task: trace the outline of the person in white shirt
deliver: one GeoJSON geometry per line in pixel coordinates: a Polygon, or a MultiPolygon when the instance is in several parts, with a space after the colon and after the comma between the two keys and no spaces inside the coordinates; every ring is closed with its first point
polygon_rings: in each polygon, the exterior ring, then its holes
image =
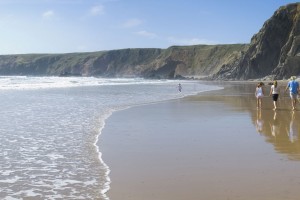
{"type": "Polygon", "coordinates": [[[262,106],[262,99],[264,96],[263,84],[264,85],[261,81],[259,84],[258,82],[258,84],[255,91],[255,95],[257,99],[257,108],[261,108],[262,106]]]}
{"type": "Polygon", "coordinates": [[[271,85],[270,96],[272,95],[273,102],[274,106],[274,109],[272,110],[276,110],[277,108],[277,101],[280,93],[280,89],[279,89],[277,81],[275,80],[273,83],[272,87],[271,85]]]}

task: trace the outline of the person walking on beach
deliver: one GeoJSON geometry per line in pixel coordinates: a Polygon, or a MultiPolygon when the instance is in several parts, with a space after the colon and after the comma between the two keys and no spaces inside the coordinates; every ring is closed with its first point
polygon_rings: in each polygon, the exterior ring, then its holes
{"type": "Polygon", "coordinates": [[[270,97],[272,95],[273,102],[274,106],[274,109],[272,110],[276,110],[277,108],[277,102],[279,95],[280,92],[277,81],[276,80],[272,83],[274,84],[271,86],[270,95],[269,93],[270,97]]]}
{"type": "Polygon", "coordinates": [[[178,91],[181,92],[182,90],[182,86],[179,82],[178,87],[178,91]]]}
{"type": "Polygon", "coordinates": [[[285,90],[286,92],[289,88],[290,92],[290,95],[292,107],[292,110],[295,110],[296,109],[297,95],[298,97],[299,88],[299,84],[296,80],[296,76],[292,76],[289,81],[287,86],[285,90]]]}
{"type": "Polygon", "coordinates": [[[261,108],[262,106],[262,99],[264,96],[263,84],[264,85],[261,81],[260,83],[258,83],[255,91],[255,95],[257,100],[257,108],[261,108]]]}

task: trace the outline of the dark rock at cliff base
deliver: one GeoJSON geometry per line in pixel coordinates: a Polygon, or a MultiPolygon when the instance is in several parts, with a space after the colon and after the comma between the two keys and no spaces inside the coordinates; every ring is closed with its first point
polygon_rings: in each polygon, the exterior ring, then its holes
{"type": "Polygon", "coordinates": [[[81,74],[77,73],[63,72],[58,76],[63,77],[78,77],[83,76],[81,74]]]}

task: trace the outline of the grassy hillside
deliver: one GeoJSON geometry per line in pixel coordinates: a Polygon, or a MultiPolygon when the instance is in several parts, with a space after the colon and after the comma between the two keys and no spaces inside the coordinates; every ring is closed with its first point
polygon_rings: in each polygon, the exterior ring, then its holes
{"type": "Polygon", "coordinates": [[[222,65],[229,63],[234,59],[239,56],[241,51],[245,51],[249,45],[241,44],[233,44],[231,45],[206,45],[184,46],[173,46],[167,49],[144,48],[134,49],[125,49],[106,51],[86,53],[52,54],[36,54],[14,55],[4,55],[0,56],[0,75],[37,75],[41,76],[58,75],[65,72],[72,74],[81,74],[87,76],[107,76],[112,77],[133,76],[137,76],[157,78],[173,78],[177,76],[206,76],[215,73],[220,69],[222,65]]]}

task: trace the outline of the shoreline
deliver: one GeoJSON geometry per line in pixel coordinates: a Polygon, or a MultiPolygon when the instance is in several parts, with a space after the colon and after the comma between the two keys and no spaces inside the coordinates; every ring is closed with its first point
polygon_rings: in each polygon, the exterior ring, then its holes
{"type": "MultiPolygon", "coordinates": [[[[298,139],[291,144],[296,147],[287,146],[288,138],[280,133],[278,138],[283,142],[274,141],[270,127],[274,125],[273,121],[274,113],[270,99],[266,97],[265,106],[261,111],[256,110],[254,94],[255,82],[250,82],[254,84],[227,83],[223,90],[212,91],[165,102],[134,107],[125,110],[119,111],[107,119],[106,125],[101,136],[101,142],[100,146],[103,158],[110,168],[111,185],[107,195],[110,199],[136,200],[141,199],[147,200],[154,199],[225,199],[270,199],[275,200],[291,198],[299,193],[293,180],[291,184],[287,179],[293,179],[293,174],[299,173],[298,169],[292,165],[299,167],[299,162],[293,164],[290,160],[299,160],[297,148],[299,144],[298,139]],[[260,133],[256,128],[259,117],[265,121],[260,133]],[[275,183],[266,181],[270,179],[278,181],[275,183]],[[243,130],[242,136],[236,130],[243,130]],[[267,141],[261,141],[262,136],[267,141]],[[288,190],[289,194],[282,195],[288,190]],[[269,148],[270,143],[274,148],[269,148]],[[282,189],[271,189],[278,187],[282,189]]],[[[282,124],[281,130],[290,126],[290,121],[289,99],[283,97],[277,115],[282,124]]],[[[300,119],[299,110],[295,114],[295,119],[300,119]]],[[[299,134],[299,127],[296,128],[299,134]]]]}
{"type": "Polygon", "coordinates": [[[95,142],[93,144],[95,148],[98,155],[99,162],[100,162],[103,167],[104,165],[105,171],[105,180],[104,187],[101,191],[101,195],[102,194],[105,200],[107,200],[109,199],[106,193],[110,190],[110,185],[111,181],[109,176],[110,172],[109,166],[106,164],[102,158],[102,152],[100,152],[98,142],[102,132],[105,127],[105,122],[113,113],[113,111],[110,111],[110,112],[106,114],[103,118],[104,118],[100,127],[98,134],[96,135],[95,142]]]}

